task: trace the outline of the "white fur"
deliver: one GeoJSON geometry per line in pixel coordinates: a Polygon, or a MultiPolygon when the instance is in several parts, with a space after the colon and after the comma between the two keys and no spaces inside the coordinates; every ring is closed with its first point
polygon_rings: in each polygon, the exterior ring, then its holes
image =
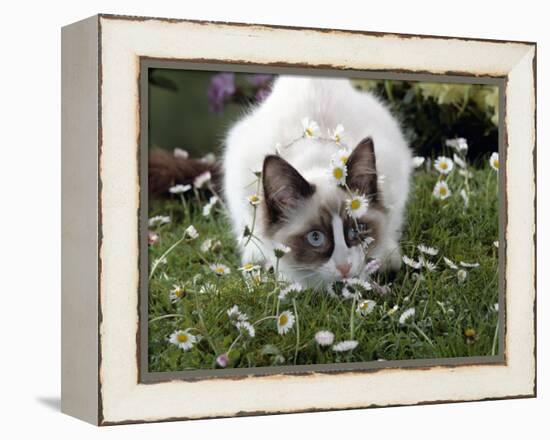
{"type": "MultiPolygon", "coordinates": [[[[400,264],[399,242],[405,206],[409,188],[409,178],[412,167],[411,154],[398,123],[385,106],[371,94],[355,90],[349,80],[292,76],[281,76],[275,82],[272,93],[262,104],[254,108],[231,128],[227,137],[223,163],[224,173],[224,191],[234,232],[240,243],[243,262],[258,261],[274,264],[273,243],[264,234],[261,217],[256,222],[255,234],[263,241],[256,246],[250,243],[244,249],[240,238],[246,225],[251,226],[253,210],[246,198],[256,192],[256,185],[250,185],[257,179],[253,173],[261,170],[265,156],[276,153],[276,144],[286,145],[294,141],[290,147],[280,149],[280,155],[299,171],[305,179],[316,185],[316,195],[330,197],[332,192],[339,191],[329,179],[327,172],[332,155],[340,148],[336,143],[313,139],[300,138],[302,134],[301,119],[307,116],[319,124],[323,137],[328,137],[330,132],[340,123],[345,127],[343,142],[352,150],[363,138],[372,137],[374,144],[378,177],[384,176],[378,187],[388,214],[372,213],[381,217],[382,230],[373,257],[379,258],[387,267],[398,268],[400,264]]],[[[349,276],[360,274],[363,264],[351,249],[343,249],[340,242],[332,256],[318,271],[317,281],[329,282],[338,278],[336,265],[344,261],[352,262],[353,269],[349,276]]],[[[286,257],[281,260],[281,272],[289,279],[306,282],[300,272],[283,263],[286,257]]]]}

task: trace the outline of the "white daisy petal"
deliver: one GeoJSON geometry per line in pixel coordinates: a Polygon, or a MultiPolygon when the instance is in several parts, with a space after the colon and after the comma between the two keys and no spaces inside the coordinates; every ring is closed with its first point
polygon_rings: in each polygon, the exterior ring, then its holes
{"type": "Polygon", "coordinates": [[[438,181],[435,186],[433,192],[433,194],[435,198],[440,200],[444,200],[451,196],[451,192],[446,182],[444,181],[438,181]]]}
{"type": "Polygon", "coordinates": [[[415,313],[415,308],[408,308],[401,314],[398,321],[400,325],[404,325],[407,321],[413,317],[414,317],[415,313]]]}
{"type": "Polygon", "coordinates": [[[440,156],[435,160],[434,167],[440,174],[446,175],[450,173],[453,169],[454,165],[453,161],[449,158],[444,156],[440,156]]]}
{"type": "Polygon", "coordinates": [[[315,335],[315,340],[319,346],[331,346],[334,340],[334,335],[332,332],[325,330],[320,330],[322,331],[318,331],[315,335]]]}
{"type": "Polygon", "coordinates": [[[355,218],[359,218],[365,215],[368,210],[369,204],[367,198],[363,195],[359,195],[357,194],[352,196],[350,199],[346,199],[345,203],[347,212],[351,217],[355,218]]]}
{"type": "Polygon", "coordinates": [[[437,255],[439,251],[437,248],[427,246],[423,244],[421,244],[417,246],[418,250],[423,253],[426,254],[433,256],[437,255]]]}
{"type": "Polygon", "coordinates": [[[358,341],[352,340],[345,340],[333,345],[332,349],[336,352],[343,352],[350,351],[354,349],[358,346],[358,341]]]}
{"type": "Polygon", "coordinates": [[[290,311],[284,311],[278,315],[277,320],[277,330],[280,335],[284,335],[294,326],[295,320],[294,314],[290,311]]]}
{"type": "Polygon", "coordinates": [[[186,351],[190,350],[197,341],[197,337],[186,331],[179,330],[172,333],[169,338],[169,342],[186,351]]]}
{"type": "Polygon", "coordinates": [[[413,157],[412,162],[414,168],[418,168],[424,164],[426,158],[417,156],[415,157],[413,157]]]}
{"type": "Polygon", "coordinates": [[[499,154],[496,152],[494,152],[490,157],[489,161],[491,168],[492,168],[496,171],[500,170],[499,169],[499,154]]]}

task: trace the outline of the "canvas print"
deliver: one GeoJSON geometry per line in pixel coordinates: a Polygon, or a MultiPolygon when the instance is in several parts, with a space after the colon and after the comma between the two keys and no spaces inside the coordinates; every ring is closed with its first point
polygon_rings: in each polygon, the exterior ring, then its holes
{"type": "Polygon", "coordinates": [[[148,70],[147,147],[147,243],[148,275],[147,292],[148,372],[159,372],[352,363],[499,355],[499,127],[499,87],[483,84],[406,81],[288,74],[246,73],[157,68],[148,70]]]}

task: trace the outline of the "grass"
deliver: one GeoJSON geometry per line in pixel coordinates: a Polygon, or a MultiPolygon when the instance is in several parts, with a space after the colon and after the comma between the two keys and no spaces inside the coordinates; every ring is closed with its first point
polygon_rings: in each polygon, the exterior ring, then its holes
{"type": "MultiPolygon", "coordinates": [[[[159,242],[149,248],[150,267],[183,236],[185,229],[192,223],[199,232],[199,239],[180,241],[166,257],[166,262],[158,264],[149,282],[149,370],[155,372],[216,368],[216,356],[229,351],[229,367],[247,367],[365,361],[480,356],[498,353],[498,316],[493,307],[498,301],[498,250],[494,244],[498,237],[497,174],[487,165],[471,171],[469,204],[466,208],[459,192],[465,181],[455,170],[446,178],[453,195],[445,200],[437,200],[431,193],[439,175],[433,171],[420,170],[414,174],[402,241],[402,253],[418,259],[417,245],[422,243],[440,249],[438,255],[429,258],[438,265],[436,271],[416,270],[404,266],[391,282],[391,292],[383,295],[368,290],[362,297],[377,301],[374,310],[364,317],[356,313],[354,300],[306,290],[283,301],[277,301],[279,287],[272,273],[262,272],[258,279],[243,276],[228,222],[219,203],[206,218],[201,213],[203,201],[191,197],[184,204],[178,199],[150,202],[150,215],[171,215],[172,222],[155,228],[160,236],[159,242]],[[335,342],[353,339],[359,342],[354,350],[342,353],[319,347],[314,338],[318,330],[329,330],[335,334],[335,342]],[[255,323],[255,337],[240,334],[225,312],[235,304],[255,323]],[[167,341],[173,331],[186,329],[199,339],[190,350],[185,351],[167,341]],[[287,334],[281,335],[277,332],[276,311],[293,311],[298,320],[287,334]],[[458,281],[457,272],[444,264],[443,255],[456,263],[460,261],[480,263],[478,268],[466,268],[467,276],[463,282],[458,281]],[[231,269],[230,275],[218,277],[211,270],[208,263],[221,262],[231,269]],[[174,303],[168,298],[173,285],[182,285],[186,295],[174,303]],[[202,253],[199,245],[208,238],[221,243],[212,250],[202,253]],[[403,325],[398,322],[401,313],[412,306],[416,314],[403,325]]],[[[390,282],[383,273],[373,276],[382,285],[390,282]]]]}

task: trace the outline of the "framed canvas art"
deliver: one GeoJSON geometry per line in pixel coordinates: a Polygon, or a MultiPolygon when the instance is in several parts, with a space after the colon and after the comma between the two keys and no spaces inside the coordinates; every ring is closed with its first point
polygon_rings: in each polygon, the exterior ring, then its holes
{"type": "Polygon", "coordinates": [[[62,38],[62,281],[62,411],[97,425],[527,397],[536,396],[535,274],[536,46],[531,43],[104,15],[100,15],[63,27],[62,38]]]}

